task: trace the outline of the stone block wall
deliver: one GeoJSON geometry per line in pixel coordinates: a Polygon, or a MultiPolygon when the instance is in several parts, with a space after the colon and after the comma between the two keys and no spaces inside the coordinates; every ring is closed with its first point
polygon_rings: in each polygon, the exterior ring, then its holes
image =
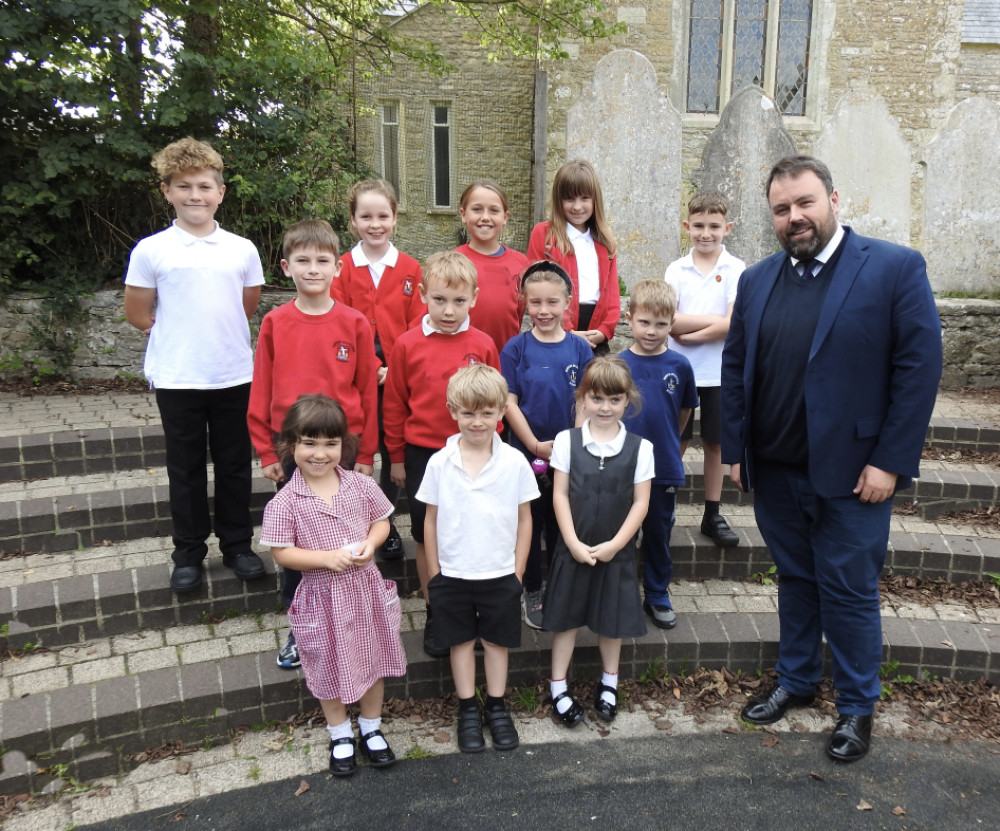
{"type": "MultiPolygon", "coordinates": [[[[945,367],[941,383],[944,388],[970,387],[1000,388],[1000,301],[944,299],[937,300],[943,328],[945,367]]],[[[71,370],[78,378],[109,379],[122,376],[141,376],[145,339],[124,320],[121,289],[100,291],[84,303],[90,315],[79,337],[80,344],[71,370]]],[[[29,318],[38,308],[38,299],[25,293],[9,297],[0,307],[0,366],[10,365],[12,357],[45,358],[31,349],[27,326],[29,318]]],[[[255,336],[261,318],[267,311],[291,299],[295,294],[289,290],[265,291],[251,329],[255,336]]],[[[622,298],[623,312],[612,343],[613,352],[621,351],[631,345],[631,336],[624,315],[628,298],[622,298]]],[[[10,376],[11,370],[0,368],[0,377],[10,376]]]]}
{"type": "Polygon", "coordinates": [[[435,251],[455,248],[459,244],[460,222],[458,207],[459,194],[476,178],[493,178],[506,192],[511,202],[511,218],[500,240],[508,246],[524,252],[532,226],[532,151],[534,67],[531,61],[506,59],[490,63],[486,50],[468,36],[473,34],[467,18],[454,17],[447,8],[427,5],[396,22],[406,37],[426,42],[434,41],[457,71],[438,77],[400,58],[389,73],[377,75],[364,85],[358,126],[364,161],[373,169],[377,169],[382,101],[399,103],[401,209],[394,242],[403,251],[422,260],[435,251]],[[432,118],[434,104],[450,107],[452,207],[434,208],[432,194],[432,118]]]}

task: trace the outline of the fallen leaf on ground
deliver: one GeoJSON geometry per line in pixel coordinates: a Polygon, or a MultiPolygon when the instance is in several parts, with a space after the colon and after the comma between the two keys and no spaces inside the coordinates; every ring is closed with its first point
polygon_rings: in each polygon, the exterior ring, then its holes
{"type": "Polygon", "coordinates": [[[673,726],[673,722],[668,720],[659,720],[655,722],[655,727],[659,730],[670,730],[673,726]]]}
{"type": "Polygon", "coordinates": [[[437,731],[434,735],[434,741],[441,744],[451,742],[451,734],[446,731],[437,731]]]}
{"type": "Polygon", "coordinates": [[[734,726],[728,726],[730,727],[723,728],[722,732],[729,734],[739,734],[740,730],[734,726]]]}
{"type": "Polygon", "coordinates": [[[187,775],[190,771],[192,767],[191,760],[182,758],[177,761],[175,769],[178,774],[187,775]]]}
{"type": "Polygon", "coordinates": [[[825,781],[825,777],[815,772],[810,772],[810,777],[817,781],[825,781]]]}
{"type": "Polygon", "coordinates": [[[763,746],[770,748],[775,747],[779,742],[778,737],[770,737],[762,741],[763,746]]]}
{"type": "Polygon", "coordinates": [[[312,788],[306,780],[301,780],[297,789],[294,794],[297,797],[305,793],[312,788]]]}
{"type": "Polygon", "coordinates": [[[861,799],[856,807],[861,811],[869,811],[873,810],[873,806],[867,802],[863,799],[861,799]]]}
{"type": "Polygon", "coordinates": [[[897,816],[906,816],[906,811],[901,806],[897,806],[892,809],[892,813],[897,816]]]}

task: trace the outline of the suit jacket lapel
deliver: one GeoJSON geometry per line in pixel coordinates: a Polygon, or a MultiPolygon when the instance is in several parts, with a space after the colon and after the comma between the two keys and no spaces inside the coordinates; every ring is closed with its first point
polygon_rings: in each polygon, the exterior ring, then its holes
{"type": "Polygon", "coordinates": [[[850,232],[835,268],[823,305],[821,309],[810,351],[809,360],[814,358],[828,334],[862,267],[868,259],[868,247],[866,241],[854,233],[850,232]]]}
{"type": "Polygon", "coordinates": [[[776,282],[785,264],[785,256],[775,256],[767,269],[762,270],[754,279],[756,286],[752,302],[748,307],[745,313],[745,329],[747,340],[746,348],[745,365],[751,369],[751,374],[756,364],[756,356],[758,345],[760,328],[762,317],[776,282]]]}

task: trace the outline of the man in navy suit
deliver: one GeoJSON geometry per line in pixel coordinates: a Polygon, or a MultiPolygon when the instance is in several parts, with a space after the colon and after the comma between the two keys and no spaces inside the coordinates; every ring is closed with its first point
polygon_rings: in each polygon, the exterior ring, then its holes
{"type": "Polygon", "coordinates": [[[873,709],[880,696],[881,628],[878,580],[886,556],[893,494],[916,475],[942,368],[940,323],[922,255],[911,249],[860,236],[837,222],[839,203],[828,167],[814,157],[794,156],[780,160],[770,173],[765,190],[778,240],[784,249],[743,272],[724,352],[722,373],[723,461],[731,465],[731,479],[743,489],[753,488],[757,524],[777,566],[780,630],[777,686],[748,703],[741,716],[755,725],[777,722],[790,707],[811,704],[821,672],[823,635],[830,649],[839,718],[826,749],[831,758],[849,763],[869,752],[873,709]]]}

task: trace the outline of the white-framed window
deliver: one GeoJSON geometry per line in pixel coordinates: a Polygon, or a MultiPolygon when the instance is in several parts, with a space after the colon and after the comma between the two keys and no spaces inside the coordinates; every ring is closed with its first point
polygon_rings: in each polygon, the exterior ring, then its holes
{"type": "Polygon", "coordinates": [[[380,167],[381,176],[392,184],[399,198],[401,198],[400,163],[400,107],[398,101],[387,101],[380,104],[380,167]]]}
{"type": "Polygon", "coordinates": [[[436,208],[447,208],[452,206],[451,163],[451,107],[446,103],[432,103],[432,130],[431,189],[431,205],[436,208]]]}
{"type": "Polygon", "coordinates": [[[735,93],[747,86],[758,86],[773,97],[780,112],[785,115],[805,115],[810,41],[814,0],[691,0],[687,68],[686,111],[700,113],[720,113],[735,93]]]}

